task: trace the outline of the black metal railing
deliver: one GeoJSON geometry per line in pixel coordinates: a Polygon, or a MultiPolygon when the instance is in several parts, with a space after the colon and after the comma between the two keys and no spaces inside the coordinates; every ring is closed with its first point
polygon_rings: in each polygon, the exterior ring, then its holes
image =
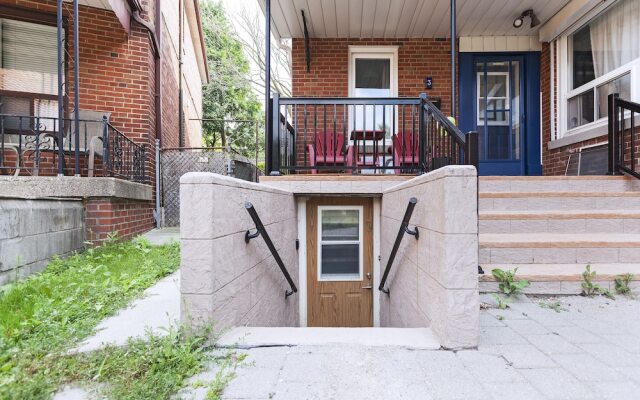
{"type": "Polygon", "coordinates": [[[390,294],[390,289],[385,288],[386,282],[404,234],[408,234],[414,236],[417,241],[419,238],[419,231],[417,226],[412,230],[408,229],[408,225],[417,201],[416,197],[412,197],[409,201],[402,221],[391,252],[388,260],[381,280],[378,289],[386,294],[390,294]]]}
{"type": "Polygon", "coordinates": [[[111,176],[146,184],[146,147],[134,142],[110,124],[106,118],[99,120],[80,119],[78,125],[79,129],[75,129],[75,120],[71,118],[42,117],[0,114],[0,174],[44,176],[64,175],[81,176],[111,176]]]}
{"type": "Polygon", "coordinates": [[[477,165],[477,133],[471,132],[464,134],[424,94],[417,98],[284,98],[274,95],[271,102],[270,124],[267,130],[266,145],[266,174],[274,174],[334,172],[363,173],[406,173],[415,174],[427,172],[447,165],[462,164],[477,165]]]}
{"type": "Polygon", "coordinates": [[[638,166],[640,153],[640,130],[638,125],[640,125],[640,104],[619,98],[619,94],[610,94],[608,97],[608,170],[610,175],[623,174],[627,174],[636,178],[640,179],[640,166],[638,166]]]}
{"type": "Polygon", "coordinates": [[[275,260],[284,276],[290,286],[291,290],[285,290],[285,298],[297,292],[297,288],[283,262],[268,234],[252,203],[246,201],[245,208],[251,217],[255,225],[256,229],[256,233],[252,233],[248,229],[245,234],[245,242],[249,243],[251,239],[261,236],[265,242],[275,260]]]}

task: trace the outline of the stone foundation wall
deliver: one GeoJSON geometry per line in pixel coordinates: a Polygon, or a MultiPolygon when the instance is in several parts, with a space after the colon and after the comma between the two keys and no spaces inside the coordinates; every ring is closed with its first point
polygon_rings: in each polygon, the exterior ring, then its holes
{"type": "Polygon", "coordinates": [[[20,279],[45,268],[51,258],[55,255],[64,256],[83,247],[85,238],[84,211],[82,200],[56,200],[40,199],[36,200],[14,199],[0,199],[0,285],[20,279]]]}
{"type": "Polygon", "coordinates": [[[267,186],[210,173],[188,173],[182,177],[180,186],[181,268],[182,318],[184,322],[198,325],[212,323],[216,331],[235,326],[299,326],[299,292],[285,299],[285,289],[290,288],[261,236],[245,244],[245,232],[249,229],[255,233],[255,226],[244,206],[245,202],[251,202],[254,206],[294,282],[298,286],[298,257],[295,244],[297,236],[296,204],[292,193],[267,186]]]}
{"type": "Polygon", "coordinates": [[[415,196],[418,200],[408,227],[418,226],[419,240],[409,235],[404,235],[387,283],[391,295],[381,294],[381,325],[396,327],[431,327],[445,348],[465,348],[477,346],[479,331],[479,300],[477,270],[478,259],[477,177],[475,168],[466,166],[449,166],[415,178],[385,191],[382,196],[380,245],[381,249],[381,269],[385,267],[410,198],[415,196]]]}

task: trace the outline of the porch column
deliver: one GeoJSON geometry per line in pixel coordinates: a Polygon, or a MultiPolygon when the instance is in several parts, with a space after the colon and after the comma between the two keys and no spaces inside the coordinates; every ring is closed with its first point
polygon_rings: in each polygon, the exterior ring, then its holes
{"type": "Polygon", "coordinates": [[[271,0],[265,0],[265,94],[264,92],[265,100],[264,106],[265,114],[265,158],[266,156],[265,171],[266,175],[270,174],[272,169],[271,148],[271,139],[269,133],[271,131],[270,122],[270,117],[271,113],[270,106],[270,66],[271,62],[270,58],[271,46],[270,40],[271,0]]]}
{"type": "Polygon", "coordinates": [[[63,73],[64,69],[63,36],[63,0],[57,0],[57,52],[58,98],[58,175],[61,176],[64,174],[63,166],[64,158],[63,142],[64,128],[64,78],[63,73]]]}
{"type": "MultiPolygon", "coordinates": [[[[80,176],[80,155],[79,151],[80,141],[79,103],[79,26],[79,15],[78,0],[74,0],[73,3],[74,17],[73,15],[74,23],[74,130],[75,150],[74,148],[75,156],[75,176],[80,176]]],[[[84,147],[87,147],[86,142],[84,147]]]]}
{"type": "Polygon", "coordinates": [[[450,0],[450,14],[451,22],[450,20],[451,38],[451,116],[457,120],[456,113],[456,0],[450,0]]]}

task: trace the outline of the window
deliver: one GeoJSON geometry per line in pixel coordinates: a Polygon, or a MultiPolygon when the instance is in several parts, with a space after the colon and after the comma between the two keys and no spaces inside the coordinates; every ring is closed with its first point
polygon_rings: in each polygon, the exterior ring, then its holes
{"type": "MultiPolygon", "coordinates": [[[[57,116],[57,34],[55,26],[46,25],[9,19],[0,19],[0,113],[28,116],[39,116],[46,117],[57,116]]],[[[16,123],[16,129],[18,122],[6,120],[8,124],[16,123]]]]}
{"type": "MultiPolygon", "coordinates": [[[[349,49],[350,54],[349,75],[349,97],[364,97],[385,98],[397,96],[397,47],[353,47],[349,49]]],[[[386,130],[388,135],[391,130],[387,128],[392,124],[393,106],[373,106],[355,106],[355,116],[350,109],[350,121],[349,126],[359,130],[386,130]]]]}
{"type": "Polygon", "coordinates": [[[337,281],[362,280],[362,265],[363,249],[362,242],[363,234],[362,230],[363,212],[363,206],[319,206],[318,211],[318,261],[318,280],[323,281],[337,281]]]}
{"type": "Polygon", "coordinates": [[[563,58],[567,60],[566,68],[560,68],[560,79],[563,102],[559,123],[562,132],[569,134],[582,131],[591,127],[603,127],[608,114],[607,98],[610,93],[619,93],[621,98],[637,101],[640,94],[631,83],[640,78],[640,2],[636,0],[620,0],[612,6],[562,39],[563,58]]]}
{"type": "MultiPolygon", "coordinates": [[[[477,72],[477,111],[478,109],[477,125],[480,126],[485,124],[484,120],[487,119],[487,125],[500,126],[508,126],[510,123],[508,118],[509,114],[510,100],[508,64],[505,71],[490,71],[485,74],[484,70],[477,72]],[[485,111],[485,104],[487,109],[485,111]]],[[[496,69],[503,67],[502,63],[490,63],[489,68],[496,69]]]]}

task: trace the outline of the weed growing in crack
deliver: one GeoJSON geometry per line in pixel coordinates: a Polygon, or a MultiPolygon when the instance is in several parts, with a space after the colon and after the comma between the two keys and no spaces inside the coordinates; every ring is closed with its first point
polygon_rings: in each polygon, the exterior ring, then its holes
{"type": "Polygon", "coordinates": [[[525,280],[517,280],[515,278],[518,268],[511,270],[503,270],[499,268],[494,268],[491,272],[493,276],[499,283],[498,287],[500,291],[504,294],[508,296],[518,295],[522,293],[522,290],[530,285],[529,281],[525,280]]]}
{"type": "Polygon", "coordinates": [[[615,298],[609,290],[604,288],[595,282],[596,276],[596,271],[591,271],[591,267],[589,263],[586,267],[584,272],[582,273],[583,281],[581,285],[582,289],[582,295],[584,296],[591,297],[599,294],[613,300],[615,298]]]}
{"type": "Polygon", "coordinates": [[[615,290],[617,294],[622,295],[631,295],[631,290],[629,286],[630,283],[633,279],[633,274],[628,273],[615,277],[615,290]]]}

